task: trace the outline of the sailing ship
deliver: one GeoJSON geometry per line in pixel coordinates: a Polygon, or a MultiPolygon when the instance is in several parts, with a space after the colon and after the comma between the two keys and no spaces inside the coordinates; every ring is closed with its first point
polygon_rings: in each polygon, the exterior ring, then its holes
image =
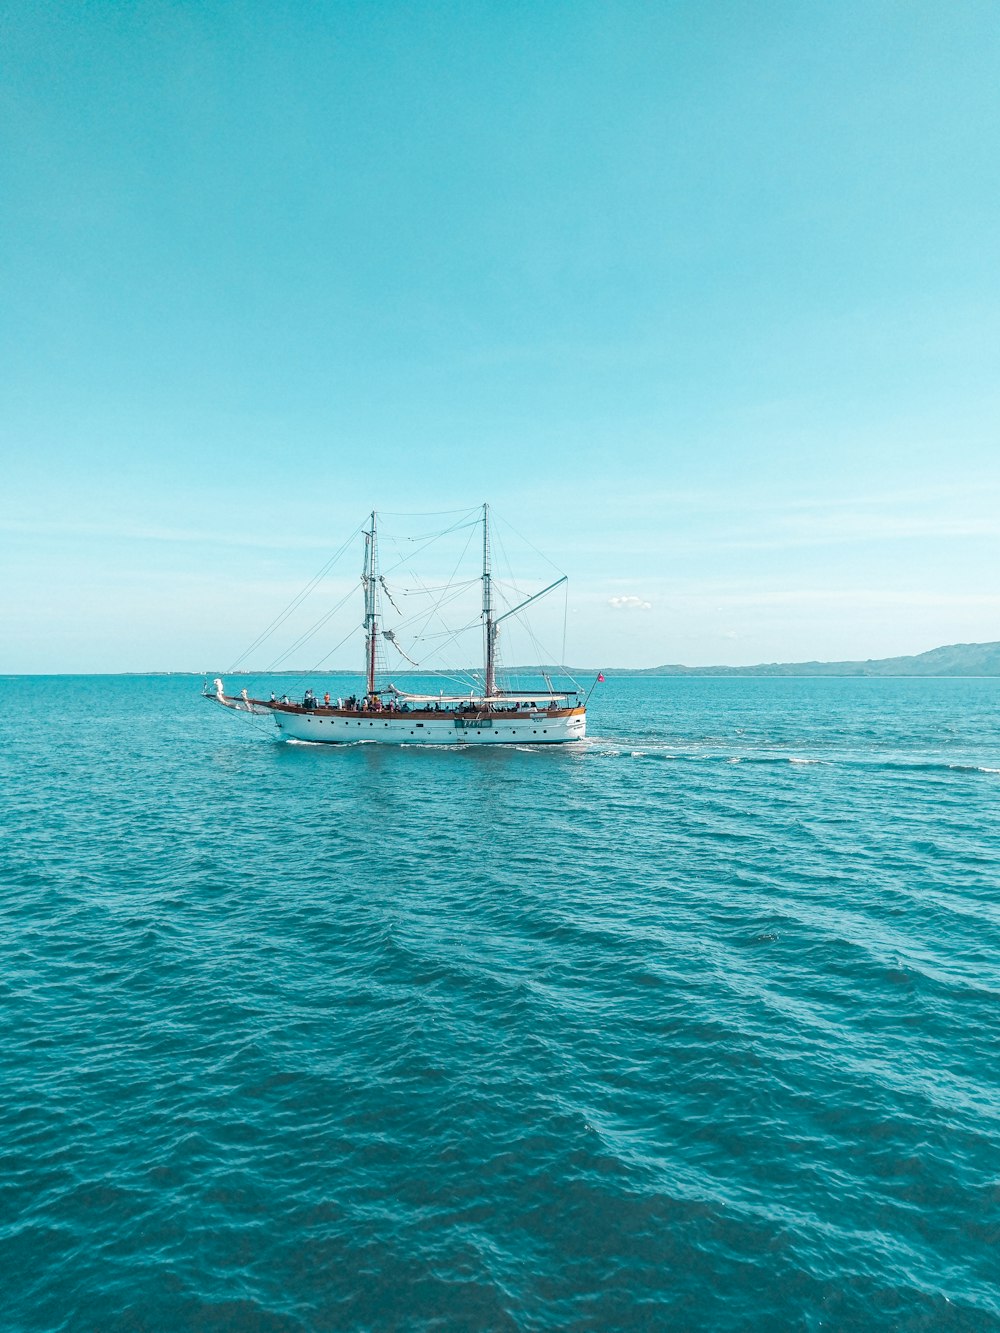
{"type": "Polygon", "coordinates": [[[205,697],[229,710],[271,715],[283,739],[326,744],[369,742],[416,744],[478,745],[483,744],[554,744],[583,740],[586,730],[586,696],[577,684],[563,691],[553,689],[547,676],[545,689],[509,690],[498,681],[498,637],[502,623],[568,582],[565,575],[497,615],[491,566],[490,508],[482,505],[482,584],[483,670],[467,693],[413,693],[378,680],[379,645],[385,640],[402,652],[391,629],[382,626],[383,596],[392,597],[379,569],[377,513],[373,511],[363,532],[365,547],[361,582],[364,598],[365,666],[366,687],[363,696],[320,701],[310,688],[301,700],[252,698],[244,688],[239,695],[227,695],[222,678],[215,678],[213,690],[205,689],[205,697]]]}

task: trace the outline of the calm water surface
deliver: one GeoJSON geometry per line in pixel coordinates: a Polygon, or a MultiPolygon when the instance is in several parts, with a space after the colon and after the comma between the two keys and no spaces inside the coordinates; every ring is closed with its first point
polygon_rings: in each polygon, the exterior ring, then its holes
{"type": "MultiPolygon", "coordinates": [[[[3,1330],[227,1330],[1000,1329],[1000,906],[1000,680],[609,680],[593,697],[587,743],[550,749],[321,748],[279,743],[271,722],[235,717],[199,701],[200,679],[149,678],[6,679],[0,750],[0,1304],[3,1330]]],[[[311,681],[345,694],[356,680],[311,681]]]]}

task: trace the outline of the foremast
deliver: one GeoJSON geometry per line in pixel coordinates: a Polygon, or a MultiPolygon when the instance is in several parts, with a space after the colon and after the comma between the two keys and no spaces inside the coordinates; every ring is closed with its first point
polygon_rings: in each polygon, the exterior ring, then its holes
{"type": "Polygon", "coordinates": [[[365,564],[362,576],[365,598],[366,664],[367,678],[367,696],[370,700],[375,692],[377,628],[377,535],[376,512],[372,510],[371,519],[371,528],[365,532],[365,564]]]}
{"type": "Polygon", "coordinates": [[[482,579],[483,591],[482,614],[484,625],[484,697],[491,700],[496,694],[496,651],[497,627],[493,617],[489,533],[489,504],[483,503],[483,568],[482,579]]]}

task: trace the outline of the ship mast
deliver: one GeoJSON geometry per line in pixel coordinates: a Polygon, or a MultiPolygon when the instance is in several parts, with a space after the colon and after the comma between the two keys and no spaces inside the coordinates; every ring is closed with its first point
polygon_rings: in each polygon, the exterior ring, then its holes
{"type": "Polygon", "coordinates": [[[366,548],[365,555],[365,568],[362,578],[365,594],[365,619],[367,675],[367,694],[370,701],[375,691],[375,672],[377,628],[376,590],[377,586],[376,571],[377,567],[376,542],[376,514],[374,510],[371,515],[371,530],[365,533],[366,548]]]}
{"type": "Polygon", "coordinates": [[[496,693],[495,666],[495,654],[497,630],[493,619],[489,540],[489,505],[484,503],[483,508],[483,572],[482,577],[483,591],[482,615],[484,623],[484,696],[491,699],[496,693]]]}

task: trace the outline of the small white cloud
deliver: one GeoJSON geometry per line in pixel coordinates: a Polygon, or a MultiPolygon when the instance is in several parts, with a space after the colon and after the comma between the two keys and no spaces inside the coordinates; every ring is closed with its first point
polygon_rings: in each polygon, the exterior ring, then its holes
{"type": "Polygon", "coordinates": [[[633,595],[626,595],[624,596],[614,596],[610,598],[608,604],[614,608],[618,609],[633,610],[647,610],[651,609],[651,603],[633,595]]]}

